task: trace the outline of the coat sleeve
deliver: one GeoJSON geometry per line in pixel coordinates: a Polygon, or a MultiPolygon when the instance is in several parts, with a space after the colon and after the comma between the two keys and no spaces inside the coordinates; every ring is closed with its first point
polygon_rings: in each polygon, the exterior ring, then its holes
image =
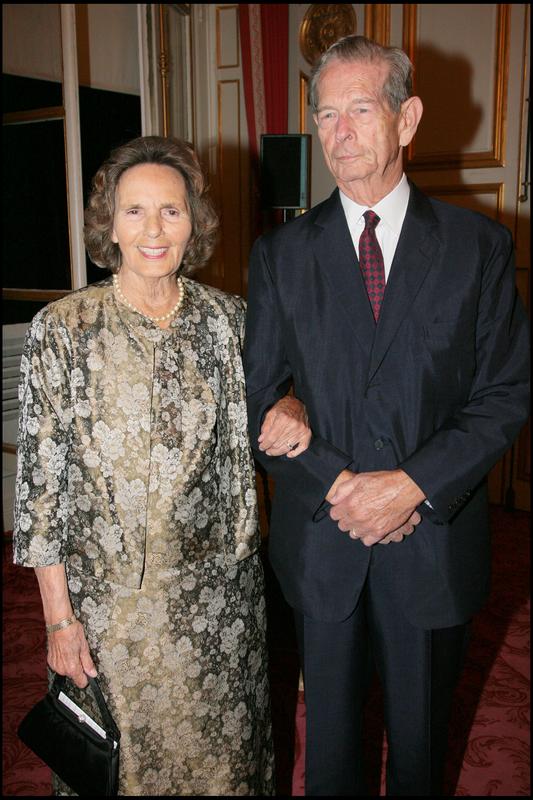
{"type": "Polygon", "coordinates": [[[258,449],[257,442],[264,416],[270,407],[287,394],[292,382],[292,370],[286,353],[281,311],[283,299],[277,289],[262,240],[258,239],[251,252],[244,359],[247,387],[249,430],[254,456],[276,481],[286,485],[287,489],[297,494],[309,509],[310,516],[320,519],[326,512],[328,505],[323,500],[340,472],[352,463],[352,458],[321,437],[314,436],[307,450],[295,459],[289,459],[285,456],[270,457],[258,449]]]}
{"type": "Polygon", "coordinates": [[[452,416],[420,447],[399,466],[422,488],[440,520],[448,522],[468,500],[476,487],[512,443],[528,416],[529,398],[529,351],[526,313],[516,291],[513,244],[510,232],[500,226],[484,264],[476,320],[475,343],[475,369],[467,402],[452,416]]]}
{"type": "Polygon", "coordinates": [[[67,534],[67,473],[71,414],[69,390],[69,343],[64,331],[59,329],[50,312],[45,308],[34,319],[28,331],[21,361],[21,379],[19,387],[20,410],[17,455],[17,470],[13,542],[15,563],[26,566],[47,566],[65,561],[67,534]]]}
{"type": "Polygon", "coordinates": [[[225,552],[227,563],[234,563],[247,557],[260,547],[260,536],[254,466],[247,428],[246,392],[242,356],[242,347],[244,335],[245,304],[242,298],[234,297],[218,318],[218,324],[222,325],[222,320],[227,320],[227,329],[223,331],[221,349],[223,356],[221,360],[222,384],[218,422],[219,450],[218,476],[219,496],[219,513],[224,526],[225,552]]]}

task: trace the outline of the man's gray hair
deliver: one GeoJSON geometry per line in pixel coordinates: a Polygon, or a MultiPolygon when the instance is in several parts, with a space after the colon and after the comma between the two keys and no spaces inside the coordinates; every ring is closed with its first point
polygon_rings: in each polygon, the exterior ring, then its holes
{"type": "Polygon", "coordinates": [[[412,95],[412,81],[413,65],[404,51],[398,48],[383,46],[363,36],[351,35],[343,38],[335,43],[324,53],[312,72],[309,93],[309,101],[314,113],[318,111],[318,83],[321,73],[332,61],[376,63],[382,62],[389,64],[389,74],[383,86],[383,95],[393,113],[399,113],[402,104],[412,95]]]}

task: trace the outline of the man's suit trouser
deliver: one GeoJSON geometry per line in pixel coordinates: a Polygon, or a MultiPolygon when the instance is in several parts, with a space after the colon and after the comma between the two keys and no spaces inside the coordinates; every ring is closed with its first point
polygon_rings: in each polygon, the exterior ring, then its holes
{"type": "Polygon", "coordinates": [[[442,793],[442,782],[447,740],[447,730],[453,692],[463,662],[469,624],[443,629],[427,630],[415,627],[408,622],[394,593],[390,572],[391,559],[387,557],[387,548],[402,547],[401,543],[373,546],[368,576],[358,606],[348,619],[339,623],[316,622],[295,611],[296,626],[304,678],[306,710],[306,796],[366,795],[362,756],[361,718],[369,676],[369,665],[373,657],[383,687],[388,747],[387,776],[387,794],[401,796],[434,796],[442,793]]]}

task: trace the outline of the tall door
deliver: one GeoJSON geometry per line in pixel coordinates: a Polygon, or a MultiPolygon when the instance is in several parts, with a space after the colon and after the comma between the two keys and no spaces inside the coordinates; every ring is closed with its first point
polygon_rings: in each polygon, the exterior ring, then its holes
{"type": "Polygon", "coordinates": [[[143,133],[177,136],[191,141],[208,175],[211,192],[220,217],[220,234],[217,248],[211,263],[196,276],[198,280],[230,292],[244,295],[246,291],[248,258],[250,247],[250,173],[239,36],[238,4],[196,4],[151,4],[141,6],[141,45],[144,74],[143,88],[145,115],[143,133]]]}
{"type": "MultiPolygon", "coordinates": [[[[290,32],[289,123],[292,132],[313,133],[312,184],[311,190],[312,206],[327,197],[333,188],[332,178],[325,168],[306,96],[310,71],[309,54],[323,41],[351,26],[353,32],[370,36],[383,43],[403,47],[415,65],[415,91],[424,101],[424,116],[415,140],[406,153],[405,167],[409,176],[428,194],[451,203],[479,211],[507,225],[513,233],[517,252],[517,285],[524,302],[528,305],[530,276],[529,193],[528,148],[529,4],[364,4],[316,5],[290,4],[290,32]]],[[[530,509],[530,449],[528,432],[525,428],[510,452],[496,465],[489,477],[490,500],[520,509],[530,509]]]]}

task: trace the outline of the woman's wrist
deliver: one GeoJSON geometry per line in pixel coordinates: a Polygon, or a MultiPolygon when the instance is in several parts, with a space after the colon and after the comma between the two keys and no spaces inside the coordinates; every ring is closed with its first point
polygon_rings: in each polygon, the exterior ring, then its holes
{"type": "Polygon", "coordinates": [[[64,563],[43,567],[36,567],[35,572],[39,585],[43,606],[43,613],[46,626],[52,626],[70,618],[74,612],[70,600],[64,563]]]}
{"type": "Polygon", "coordinates": [[[68,627],[73,624],[78,620],[73,612],[71,615],[51,624],[46,624],[46,630],[47,634],[50,634],[68,627]]]}

